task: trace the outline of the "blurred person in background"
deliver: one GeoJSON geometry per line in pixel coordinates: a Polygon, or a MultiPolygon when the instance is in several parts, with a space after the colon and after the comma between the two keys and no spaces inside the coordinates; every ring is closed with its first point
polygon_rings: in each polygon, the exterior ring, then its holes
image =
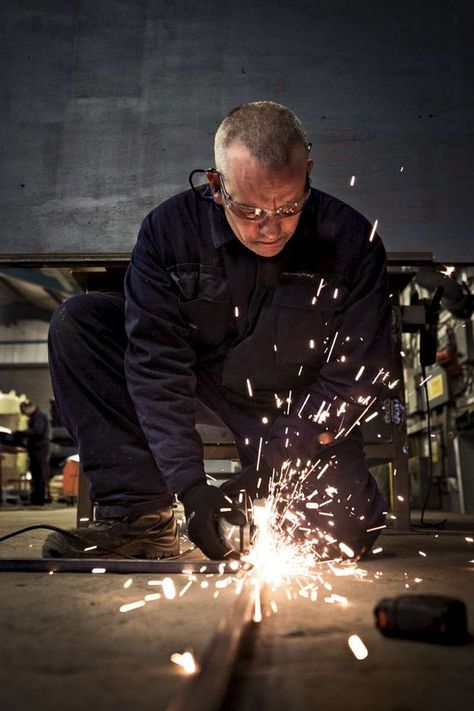
{"type": "Polygon", "coordinates": [[[49,425],[47,415],[35,404],[29,400],[20,402],[20,411],[29,418],[27,429],[14,433],[21,438],[27,450],[29,459],[29,468],[31,475],[31,490],[30,505],[42,506],[45,504],[49,477],[49,425]]]}

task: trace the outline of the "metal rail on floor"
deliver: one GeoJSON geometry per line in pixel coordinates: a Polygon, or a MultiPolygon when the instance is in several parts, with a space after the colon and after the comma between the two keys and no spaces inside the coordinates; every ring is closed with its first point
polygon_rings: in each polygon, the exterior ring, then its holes
{"type": "Polygon", "coordinates": [[[107,573],[128,574],[152,573],[157,574],[229,574],[236,573],[235,564],[209,560],[154,560],[124,559],[125,560],[109,559],[32,559],[0,559],[0,572],[75,573],[90,573],[94,569],[105,569],[107,573]]]}
{"type": "Polygon", "coordinates": [[[167,707],[165,711],[217,711],[221,709],[242,652],[242,642],[248,635],[256,634],[259,623],[253,621],[255,604],[254,589],[250,582],[246,581],[231,610],[226,613],[219,623],[217,631],[210,641],[202,659],[198,660],[199,670],[182,688],[167,707]]]}

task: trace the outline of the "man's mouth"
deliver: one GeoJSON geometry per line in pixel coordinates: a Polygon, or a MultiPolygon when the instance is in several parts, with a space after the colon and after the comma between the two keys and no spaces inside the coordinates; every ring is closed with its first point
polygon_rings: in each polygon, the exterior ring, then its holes
{"type": "Polygon", "coordinates": [[[284,238],[284,236],[281,236],[276,239],[272,240],[271,241],[266,239],[264,240],[259,240],[259,243],[263,245],[267,245],[270,246],[281,242],[284,238]]]}

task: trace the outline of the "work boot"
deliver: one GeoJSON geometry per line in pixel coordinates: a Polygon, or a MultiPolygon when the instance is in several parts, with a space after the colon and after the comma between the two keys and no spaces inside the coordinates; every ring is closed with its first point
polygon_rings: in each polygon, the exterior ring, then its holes
{"type": "Polygon", "coordinates": [[[88,528],[73,528],[63,533],[55,532],[48,536],[43,545],[42,556],[46,558],[83,558],[87,559],[133,557],[131,558],[155,559],[179,555],[179,540],[176,523],[172,508],[166,508],[154,513],[143,515],[138,518],[104,519],[93,522],[88,528]]]}

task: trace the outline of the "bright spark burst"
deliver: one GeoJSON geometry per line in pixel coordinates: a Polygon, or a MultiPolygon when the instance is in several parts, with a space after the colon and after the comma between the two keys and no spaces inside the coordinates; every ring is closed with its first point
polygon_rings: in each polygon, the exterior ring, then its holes
{"type": "Polygon", "coordinates": [[[197,664],[194,657],[192,650],[188,650],[183,653],[173,653],[170,658],[173,663],[181,667],[186,674],[193,674],[197,672],[198,668],[197,664]]]}

